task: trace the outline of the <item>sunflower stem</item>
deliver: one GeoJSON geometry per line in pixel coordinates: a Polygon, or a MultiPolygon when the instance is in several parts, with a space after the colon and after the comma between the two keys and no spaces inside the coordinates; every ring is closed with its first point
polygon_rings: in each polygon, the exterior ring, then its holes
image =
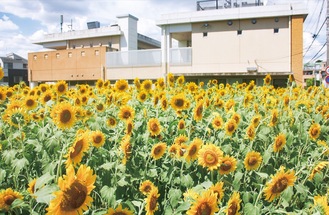
{"type": "Polygon", "coordinates": [[[62,148],[59,161],[57,168],[56,176],[55,180],[57,183],[60,173],[61,175],[61,167],[63,155],[64,149],[64,147],[62,147],[62,148]]]}

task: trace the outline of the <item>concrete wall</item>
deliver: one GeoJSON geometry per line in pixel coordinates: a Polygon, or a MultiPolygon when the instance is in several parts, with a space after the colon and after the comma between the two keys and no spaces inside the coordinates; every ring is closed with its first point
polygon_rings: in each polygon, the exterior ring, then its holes
{"type": "Polygon", "coordinates": [[[29,81],[47,81],[68,80],[66,81],[75,80],[94,80],[103,79],[105,74],[105,57],[106,47],[95,47],[91,48],[82,48],[63,50],[30,53],[28,54],[29,70],[29,81]]]}

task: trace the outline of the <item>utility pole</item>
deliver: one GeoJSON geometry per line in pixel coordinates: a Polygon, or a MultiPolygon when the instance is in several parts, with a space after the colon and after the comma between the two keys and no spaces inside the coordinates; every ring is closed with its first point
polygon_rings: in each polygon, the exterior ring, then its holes
{"type": "Polygon", "coordinates": [[[327,22],[326,20],[327,24],[326,34],[327,50],[327,59],[326,63],[328,67],[329,63],[329,0],[327,0],[327,11],[326,16],[327,20],[326,18],[327,22]]]}

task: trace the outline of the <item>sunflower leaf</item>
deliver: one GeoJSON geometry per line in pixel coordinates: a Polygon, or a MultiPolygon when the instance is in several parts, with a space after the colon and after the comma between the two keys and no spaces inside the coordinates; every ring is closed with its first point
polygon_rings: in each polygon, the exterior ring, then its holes
{"type": "Polygon", "coordinates": [[[103,164],[99,167],[104,169],[107,170],[113,169],[116,164],[115,162],[108,162],[103,164]]]}
{"type": "Polygon", "coordinates": [[[54,179],[55,176],[49,175],[51,174],[47,172],[47,173],[43,175],[36,180],[35,189],[36,190],[40,189],[41,188],[50,181],[54,179]]]}
{"type": "Polygon", "coordinates": [[[172,207],[176,207],[178,204],[182,194],[181,190],[177,189],[171,188],[168,193],[168,197],[171,205],[172,207]]]}
{"type": "Polygon", "coordinates": [[[54,198],[53,193],[54,192],[58,189],[57,185],[51,184],[53,185],[47,185],[43,187],[34,193],[33,195],[36,196],[36,201],[39,203],[44,203],[49,204],[52,199],[54,198]]]}
{"type": "Polygon", "coordinates": [[[177,213],[184,212],[182,211],[187,211],[190,207],[190,203],[188,202],[184,202],[174,211],[177,213]]]}
{"type": "Polygon", "coordinates": [[[105,185],[101,188],[100,193],[103,199],[104,198],[110,205],[115,203],[116,199],[116,194],[115,196],[116,189],[112,187],[109,187],[105,185]]]}
{"type": "Polygon", "coordinates": [[[6,150],[2,152],[2,155],[4,160],[6,164],[10,164],[12,160],[16,157],[17,153],[17,151],[12,149],[10,150],[6,150]]]}
{"type": "Polygon", "coordinates": [[[186,175],[182,176],[181,180],[181,184],[186,187],[192,187],[194,182],[193,181],[192,177],[189,175],[186,175]]]}
{"type": "Polygon", "coordinates": [[[2,183],[2,180],[3,182],[6,176],[6,171],[4,170],[0,170],[0,183],[2,183]]]}
{"type": "Polygon", "coordinates": [[[29,161],[24,157],[20,159],[17,159],[13,160],[13,165],[14,171],[16,175],[26,166],[29,164],[29,161]]]}
{"type": "Polygon", "coordinates": [[[246,214],[259,215],[260,213],[260,212],[259,208],[255,206],[250,203],[248,203],[244,206],[243,210],[245,215],[246,214]]]}

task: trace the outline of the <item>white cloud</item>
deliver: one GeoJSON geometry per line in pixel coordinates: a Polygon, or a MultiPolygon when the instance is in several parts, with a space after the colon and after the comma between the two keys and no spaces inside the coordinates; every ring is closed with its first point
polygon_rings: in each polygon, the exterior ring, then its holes
{"type": "Polygon", "coordinates": [[[19,29],[19,27],[9,19],[9,17],[5,15],[3,15],[3,16],[0,20],[0,31],[2,34],[7,32],[10,31],[14,31],[19,29]]]}

